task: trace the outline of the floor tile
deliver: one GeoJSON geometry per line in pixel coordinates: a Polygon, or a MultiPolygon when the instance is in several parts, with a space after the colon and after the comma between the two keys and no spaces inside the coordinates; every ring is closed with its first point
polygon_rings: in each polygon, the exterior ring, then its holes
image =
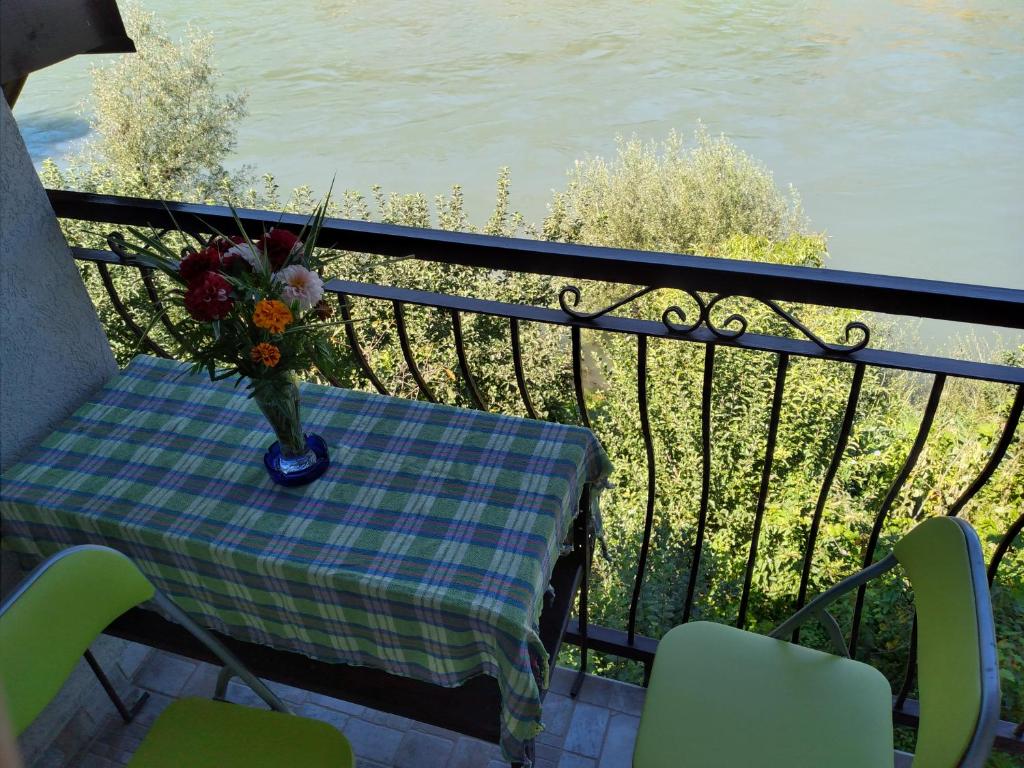
{"type": "Polygon", "coordinates": [[[402,732],[393,730],[381,725],[368,722],[352,716],[346,725],[345,733],[359,761],[364,758],[371,760],[375,760],[389,765],[393,765],[398,748],[404,736],[402,732]]]}
{"type": "Polygon", "coordinates": [[[486,765],[493,760],[500,760],[500,748],[496,745],[479,740],[463,736],[456,741],[449,764],[449,768],[479,768],[486,765]]]}
{"type": "Polygon", "coordinates": [[[350,715],[342,712],[317,705],[310,702],[307,702],[291,709],[294,714],[328,723],[344,733],[347,724],[350,719],[350,715]]]}
{"type": "Polygon", "coordinates": [[[596,768],[596,763],[593,759],[570,753],[566,753],[562,757],[558,764],[558,768],[596,768]]]}
{"type": "Polygon", "coordinates": [[[564,749],[568,752],[577,753],[586,757],[596,758],[600,754],[605,736],[605,732],[609,719],[609,711],[599,706],[577,701],[564,743],[564,749]]]}
{"type": "Polygon", "coordinates": [[[588,677],[579,693],[578,700],[634,715],[639,715],[642,709],[646,691],[643,687],[612,680],[593,677],[588,677]]]}
{"type": "Polygon", "coordinates": [[[569,697],[550,692],[544,699],[542,721],[546,732],[561,736],[566,733],[572,715],[575,702],[569,697]]]}
{"type": "MultiPolygon", "coordinates": [[[[498,746],[423,723],[288,686],[269,685],[296,714],[329,723],[345,733],[358,757],[360,768],[509,768],[498,746]]],[[[546,697],[543,716],[545,729],[537,738],[535,768],[628,768],[644,690],[588,677],[578,702],[567,695],[576,675],[574,670],[559,668],[552,673],[552,686],[546,697]]],[[[123,768],[163,710],[180,696],[211,696],[219,667],[160,652],[147,653],[135,675],[134,682],[150,692],[150,698],[133,723],[126,725],[112,712],[78,711],[79,743],[68,752],[69,744],[57,745],[28,768],[123,768]],[[65,754],[73,755],[70,759],[54,760],[65,754]]],[[[236,678],[228,686],[228,700],[243,705],[266,707],[259,697],[236,678]]]]}
{"type": "Polygon", "coordinates": [[[315,693],[309,693],[308,698],[308,702],[339,711],[354,716],[361,716],[367,711],[365,707],[340,699],[330,697],[315,693]]]}
{"type": "Polygon", "coordinates": [[[287,704],[301,704],[307,701],[309,696],[308,692],[298,688],[271,681],[264,681],[270,690],[287,704]]]}
{"type": "Polygon", "coordinates": [[[140,668],[144,666],[150,658],[157,653],[154,649],[137,643],[129,642],[118,657],[117,664],[126,679],[131,680],[136,675],[140,668]]]}
{"type": "Polygon", "coordinates": [[[230,702],[258,708],[269,709],[268,704],[246,684],[237,680],[233,680],[227,685],[226,696],[226,700],[230,702]]]}
{"type": "Polygon", "coordinates": [[[639,724],[639,717],[622,713],[616,713],[611,716],[606,732],[605,740],[599,761],[598,768],[631,768],[632,762],[632,756],[639,724]]]}
{"type": "Polygon", "coordinates": [[[407,731],[399,745],[394,764],[395,768],[448,768],[449,760],[455,746],[453,741],[417,731],[407,731]]]}
{"type": "Polygon", "coordinates": [[[195,671],[198,663],[180,657],[168,654],[157,654],[147,663],[141,667],[135,678],[135,684],[143,688],[172,697],[179,696],[189,678],[195,671]]]}
{"type": "Polygon", "coordinates": [[[204,698],[212,698],[215,692],[217,678],[220,668],[206,663],[199,663],[195,670],[186,682],[179,695],[183,697],[192,696],[204,698]]]}

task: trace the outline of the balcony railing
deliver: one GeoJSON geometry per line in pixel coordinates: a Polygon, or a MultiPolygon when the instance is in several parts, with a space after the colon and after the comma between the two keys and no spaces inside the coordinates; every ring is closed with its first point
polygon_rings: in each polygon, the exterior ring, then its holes
{"type": "MultiPolygon", "coordinates": [[[[406,312],[410,306],[429,307],[447,314],[467,403],[482,410],[492,407],[474,378],[463,326],[464,316],[488,316],[506,324],[517,392],[527,416],[539,417],[524,365],[521,329],[530,324],[568,328],[575,413],[581,424],[590,426],[583,331],[622,334],[635,339],[637,420],[646,459],[646,498],[642,537],[636,552],[627,618],[621,627],[589,625],[585,616],[571,624],[566,639],[581,648],[585,664],[587,649],[642,663],[648,676],[658,641],[638,632],[638,613],[650,559],[659,474],[649,406],[651,339],[704,346],[700,395],[700,498],[681,603],[683,622],[695,617],[708,524],[713,451],[712,410],[716,363],[723,347],[769,354],[775,359],[769,420],[736,623],[749,626],[753,576],[759,553],[788,372],[795,357],[833,361],[851,369],[845,405],[814,505],[799,565],[800,578],[792,609],[808,601],[812,567],[830,493],[848,449],[866,372],[876,369],[916,372],[930,378],[927,398],[912,444],[873,515],[860,560],[866,566],[876,560],[886,521],[925,448],[944,391],[953,379],[993,382],[1010,387],[1008,414],[979,473],[945,511],[957,516],[997,470],[1012,444],[1024,405],[1024,368],[877,348],[870,344],[869,316],[846,325],[843,343],[824,341],[779,302],[827,306],[890,315],[929,318],[1024,330],[1024,291],[820,269],[485,236],[334,219],[324,222],[318,245],[351,253],[406,257],[488,270],[527,273],[634,286],[626,298],[589,313],[580,309],[583,291],[568,285],[546,307],[340,279],[329,280],[325,289],[336,296],[342,318],[353,319],[353,299],[387,304],[403,359],[421,397],[433,401],[439,398],[416,356],[406,312]],[[660,321],[628,316],[629,303],[659,289],[676,289],[688,297],[689,313],[676,305],[664,311],[660,321]],[[737,296],[761,307],[783,332],[754,333],[746,317],[735,313],[721,322],[722,302],[737,296]]],[[[225,208],[57,191],[49,193],[58,218],[98,223],[108,231],[124,226],[183,230],[201,239],[235,228],[232,212],[225,208]]],[[[160,290],[153,274],[106,249],[74,248],[75,259],[95,265],[114,310],[144,350],[173,357],[175,350],[145,334],[146,319],[136,316],[117,291],[111,269],[136,269],[149,301],[160,308],[160,290]]],[[[364,347],[363,328],[355,322],[344,325],[349,354],[365,380],[381,394],[392,394],[364,347]]],[[[908,698],[914,687],[914,642],[911,638],[907,668],[894,702],[894,718],[901,724],[916,724],[917,703],[908,698]]],[[[271,226],[302,228],[304,217],[259,211],[239,211],[240,220],[253,237],[271,226]]],[[[1001,532],[987,568],[990,584],[998,580],[1000,565],[1024,528],[1024,510],[1019,510],[1007,529],[1001,532]]],[[[849,654],[858,655],[867,596],[862,586],[852,609],[849,654]]],[[[1024,754],[1024,727],[1003,719],[997,747],[1024,754]]],[[[163,317],[167,337],[173,341],[174,326],[163,317]]]]}

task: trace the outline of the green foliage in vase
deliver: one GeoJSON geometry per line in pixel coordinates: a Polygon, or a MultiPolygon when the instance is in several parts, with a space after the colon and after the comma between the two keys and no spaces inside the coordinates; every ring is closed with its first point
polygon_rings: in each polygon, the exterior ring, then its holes
{"type": "MultiPolygon", "coordinates": [[[[631,248],[698,253],[726,258],[821,267],[827,257],[825,239],[809,229],[795,192],[778,190],[769,171],[731,142],[699,129],[689,145],[676,133],[659,145],[624,139],[613,159],[591,158],[577,163],[541,225],[532,228],[510,206],[510,172],[499,171],[494,214],[476,231],[465,210],[460,186],[432,200],[421,194],[346,191],[327,213],[361,220],[631,248]]],[[[209,88],[204,102],[216,105],[221,128],[205,145],[159,104],[96,97],[97,126],[115,126],[130,118],[133,128],[178,149],[164,158],[117,146],[121,133],[97,128],[94,143],[64,171],[49,163],[43,171],[47,185],[284,210],[308,210],[312,192],[302,188],[283,200],[271,176],[260,185],[222,170],[243,105],[240,95],[216,96],[208,46],[179,45],[176,69],[159,64],[170,52],[156,25],[136,11],[129,14],[130,31],[142,53],[143,74],[119,65],[96,71],[97,93],[130,94],[126,79],[160,80],[166,70],[209,88]]],[[[764,632],[793,611],[817,498],[838,437],[853,372],[849,363],[791,358],[745,626],[764,632]]],[[[712,404],[712,467],[705,546],[695,587],[694,617],[736,623],[761,478],[777,359],[774,355],[724,347],[716,350],[712,404]]],[[[657,478],[651,551],[638,614],[638,631],[657,638],[680,620],[689,577],[702,483],[700,406],[705,351],[702,345],[652,338],[648,358],[648,400],[657,478]]],[[[872,523],[912,444],[932,380],[914,373],[867,368],[850,439],[826,503],[810,569],[809,596],[860,568],[872,523]]],[[[609,560],[597,558],[590,621],[609,627],[625,627],[647,504],[647,467],[637,397],[637,340],[633,336],[583,331],[584,377],[589,418],[615,464],[614,485],[602,498],[609,560]]],[[[981,470],[1003,427],[1013,393],[1005,385],[949,380],[926,447],[884,522],[877,558],[921,518],[943,513],[981,470]]],[[[461,295],[501,302],[556,307],[561,278],[338,252],[325,276],[461,295]]],[[[520,327],[527,391],[540,418],[578,424],[568,331],[561,327],[524,322],[520,327]]],[[[857,654],[901,684],[914,603],[906,582],[896,573],[869,588],[857,654]]],[[[1018,543],[1004,559],[992,591],[999,635],[1004,717],[1024,720],[1024,548],[1018,543]]],[[[469,369],[488,409],[526,416],[513,368],[509,321],[489,316],[464,316],[463,327],[469,369]]],[[[453,345],[452,316],[441,310],[409,306],[405,311],[412,353],[434,396],[444,403],[475,405],[453,345]]],[[[987,558],[1024,506],[1024,450],[1020,426],[999,469],[961,513],[980,532],[987,558]]],[[[399,345],[391,303],[348,298],[354,331],[384,388],[396,396],[421,397],[399,345]]],[[[82,269],[119,361],[129,358],[138,342],[112,307],[96,273],[82,269]]],[[[736,296],[715,309],[717,321],[736,311],[760,334],[800,335],[766,306],[736,296]]],[[[793,311],[826,342],[842,341],[848,322],[865,319],[848,310],[803,305],[793,311]]],[[[121,269],[111,278],[141,326],[152,320],[153,307],[134,269],[121,269]]],[[[651,320],[673,303],[691,315],[697,308],[684,293],[658,290],[616,311],[651,320]]],[[[634,286],[580,283],[583,308],[603,307],[630,292],[634,286]]],[[[341,337],[336,337],[341,362],[331,375],[345,387],[370,387],[341,337]]],[[[627,680],[640,680],[637,666],[612,657],[597,657],[595,671],[627,680]]],[[[873,346],[898,345],[907,330],[871,317],[873,346]]],[[[72,244],[104,247],[105,233],[72,221],[65,228],[72,244]]],[[[827,648],[825,632],[809,624],[801,642],[827,648]]],[[[848,631],[854,605],[850,599],[836,606],[837,617],[848,631]]],[[[170,351],[178,348],[159,323],[152,338],[170,351]]],[[[1001,362],[1024,365],[1024,348],[1001,362]]]]}
{"type": "Polygon", "coordinates": [[[178,344],[178,352],[194,364],[194,372],[207,371],[212,380],[236,376],[248,379],[257,392],[277,390],[276,380],[289,373],[305,373],[315,370],[332,371],[338,363],[326,329],[339,324],[328,322],[333,312],[323,300],[323,282],[319,274],[328,264],[315,246],[327,205],[327,199],[318,206],[299,234],[273,227],[257,238],[249,238],[236,215],[236,235],[218,234],[202,247],[193,246],[178,250],[172,242],[187,242],[187,234],[154,235],[129,226],[130,237],[113,236],[110,241],[134,266],[161,273],[174,287],[166,293],[158,319],[164,319],[171,306],[177,308],[178,320],[165,326],[178,344]]]}

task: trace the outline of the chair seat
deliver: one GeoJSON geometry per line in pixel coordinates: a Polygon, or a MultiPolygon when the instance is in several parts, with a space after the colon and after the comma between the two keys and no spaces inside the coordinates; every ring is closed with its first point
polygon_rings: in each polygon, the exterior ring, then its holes
{"type": "Polygon", "coordinates": [[[174,702],[162,713],[129,763],[129,768],[292,768],[299,766],[306,768],[353,768],[354,760],[349,743],[338,730],[323,722],[287,714],[198,698],[187,698],[174,702]]]}
{"type": "Polygon", "coordinates": [[[695,622],[673,628],[662,640],[658,648],[634,752],[633,768],[676,768],[720,766],[867,768],[892,767],[894,759],[890,685],[882,674],[869,665],[719,624],[695,622]]]}

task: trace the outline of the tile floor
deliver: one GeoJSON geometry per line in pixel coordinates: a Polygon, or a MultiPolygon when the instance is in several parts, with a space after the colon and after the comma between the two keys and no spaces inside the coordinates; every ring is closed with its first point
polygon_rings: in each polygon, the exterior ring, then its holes
{"type": "MultiPolygon", "coordinates": [[[[596,677],[587,678],[576,701],[567,696],[574,672],[559,667],[552,676],[552,687],[545,700],[545,731],[537,738],[536,768],[629,768],[644,695],[643,688],[596,677]]],[[[501,768],[505,766],[497,746],[428,725],[287,686],[270,686],[298,714],[326,721],[344,732],[357,755],[359,768],[501,768]]],[[[70,764],[69,768],[117,768],[125,765],[158,715],[173,699],[187,695],[212,696],[217,671],[214,667],[169,654],[154,652],[133,678],[136,686],[149,692],[151,698],[133,723],[126,725],[114,714],[105,718],[98,731],[70,764]]],[[[246,687],[233,681],[228,690],[229,701],[263,706],[261,701],[246,687]]],[[[33,768],[44,768],[39,761],[33,768]]]]}

